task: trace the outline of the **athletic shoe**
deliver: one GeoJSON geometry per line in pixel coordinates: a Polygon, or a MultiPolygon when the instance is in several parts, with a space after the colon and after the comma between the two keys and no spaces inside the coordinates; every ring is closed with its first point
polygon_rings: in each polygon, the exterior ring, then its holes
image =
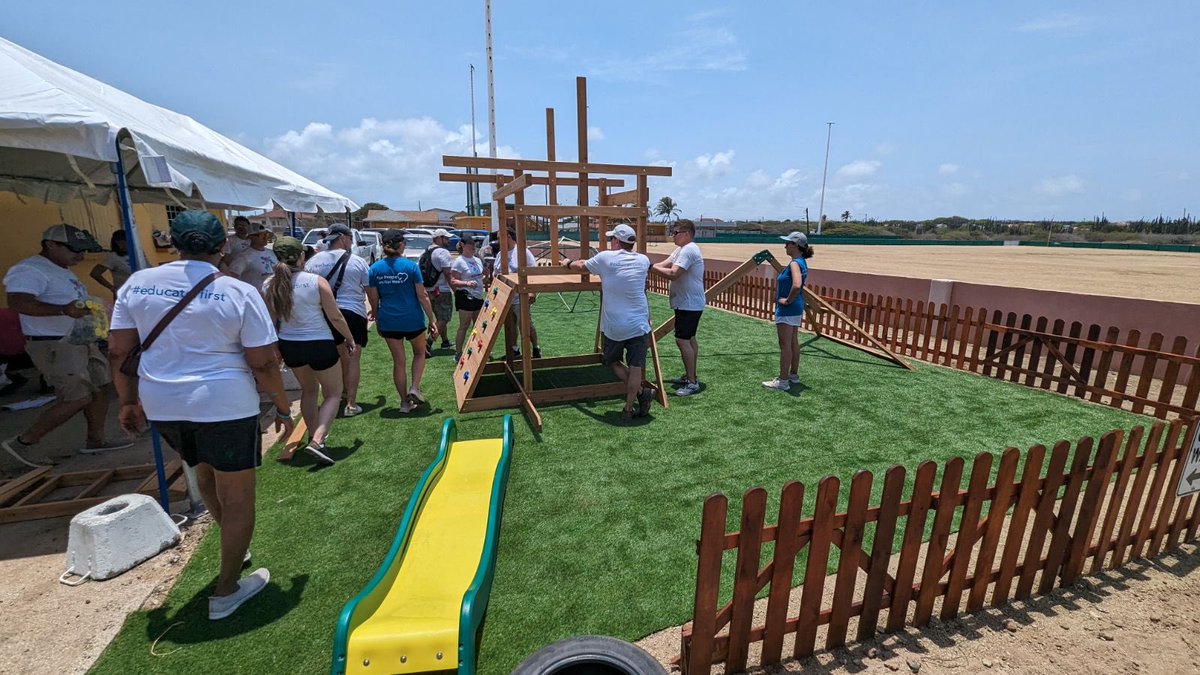
{"type": "Polygon", "coordinates": [[[363,411],[360,405],[355,404],[345,406],[343,413],[343,417],[352,417],[361,414],[363,411]]]}
{"type": "Polygon", "coordinates": [[[448,349],[452,349],[455,347],[454,343],[447,341],[442,341],[440,348],[444,350],[448,349]]]}
{"type": "Polygon", "coordinates": [[[315,458],[318,463],[324,466],[332,466],[337,462],[324,453],[325,445],[312,442],[303,448],[308,454],[315,458]]]}
{"type": "Polygon", "coordinates": [[[135,443],[130,439],[123,439],[121,440],[106,440],[102,441],[97,445],[87,445],[79,451],[83,454],[97,454],[113,450],[125,449],[131,447],[135,443]]]}
{"type": "Polygon", "coordinates": [[[644,417],[648,414],[652,402],[658,391],[652,387],[646,387],[640,391],[637,398],[638,404],[637,417],[644,417]]]}
{"type": "Polygon", "coordinates": [[[27,445],[19,441],[19,437],[13,437],[0,443],[0,447],[10,456],[21,464],[31,468],[42,468],[50,464],[40,464],[30,461],[20,454],[19,450],[24,451],[32,447],[32,445],[27,445]]]}
{"type": "Polygon", "coordinates": [[[762,386],[765,388],[781,391],[788,391],[790,387],[789,381],[777,378],[772,378],[774,379],[762,382],[762,386]]]}
{"type": "Polygon", "coordinates": [[[238,582],[238,589],[232,595],[209,598],[209,620],[218,620],[226,618],[232,614],[244,603],[265,588],[270,579],[270,572],[265,568],[260,568],[238,582]]]}
{"type": "Polygon", "coordinates": [[[454,362],[456,363],[460,361],[462,357],[462,352],[455,352],[454,357],[454,362]]]}
{"type": "Polygon", "coordinates": [[[248,548],[243,558],[242,567],[243,570],[248,568],[250,566],[252,559],[251,552],[248,548]]]}
{"type": "Polygon", "coordinates": [[[666,384],[668,384],[679,387],[687,384],[688,382],[686,376],[681,376],[666,380],[666,384]]]}
{"type": "Polygon", "coordinates": [[[410,389],[408,396],[414,405],[418,405],[426,403],[426,400],[422,393],[417,389],[413,388],[415,389],[410,389]]]}
{"type": "Polygon", "coordinates": [[[797,373],[793,373],[789,375],[788,380],[790,384],[795,384],[800,383],[800,379],[797,373]]]}
{"type": "Polygon", "coordinates": [[[535,359],[542,359],[542,353],[539,346],[532,349],[532,357],[535,359]]]}
{"type": "Polygon", "coordinates": [[[696,382],[688,382],[674,392],[674,395],[684,397],[691,396],[700,392],[700,384],[697,380],[696,382]]]}

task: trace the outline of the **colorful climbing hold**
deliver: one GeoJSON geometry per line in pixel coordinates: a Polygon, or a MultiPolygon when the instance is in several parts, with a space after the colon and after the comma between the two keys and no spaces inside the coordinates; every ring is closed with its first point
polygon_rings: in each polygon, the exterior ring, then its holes
{"type": "Polygon", "coordinates": [[[466,382],[470,379],[469,378],[470,374],[469,371],[464,371],[463,376],[463,381],[466,382]]]}
{"type": "Polygon", "coordinates": [[[489,322],[485,321],[482,324],[483,329],[486,330],[489,322]]]}

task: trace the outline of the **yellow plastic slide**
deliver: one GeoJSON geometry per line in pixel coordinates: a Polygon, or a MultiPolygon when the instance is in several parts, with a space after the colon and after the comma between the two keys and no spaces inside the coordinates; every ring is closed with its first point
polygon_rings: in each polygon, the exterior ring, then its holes
{"type": "Polygon", "coordinates": [[[343,608],[337,627],[331,673],[338,675],[360,674],[379,675],[451,670],[468,675],[474,674],[477,639],[490,591],[504,495],[512,449],[512,420],[505,416],[502,438],[457,442],[454,420],[445,420],[439,455],[420,479],[409,502],[393,545],[381,568],[366,588],[343,608]]]}

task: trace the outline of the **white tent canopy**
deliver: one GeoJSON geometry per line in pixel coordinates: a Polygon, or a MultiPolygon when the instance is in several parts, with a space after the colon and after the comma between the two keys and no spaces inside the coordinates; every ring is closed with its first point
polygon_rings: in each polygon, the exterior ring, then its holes
{"type": "Polygon", "coordinates": [[[300,212],[338,212],[358,208],[356,203],[203,126],[191,118],[151,104],[42,57],[0,37],[0,189],[62,202],[75,196],[106,202],[117,180],[111,165],[118,159],[117,142],[120,138],[127,181],[136,201],[198,201],[210,206],[250,209],[281,209],[300,212]]]}

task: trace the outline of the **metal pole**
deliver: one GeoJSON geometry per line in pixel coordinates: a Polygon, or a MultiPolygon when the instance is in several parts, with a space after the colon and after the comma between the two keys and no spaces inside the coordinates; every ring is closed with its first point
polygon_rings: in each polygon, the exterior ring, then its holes
{"type": "MultiPolygon", "coordinates": [[[[123,226],[125,231],[132,271],[138,270],[136,229],[121,150],[121,139],[124,133],[118,133],[115,143],[116,159],[112,167],[117,179],[117,193],[123,226]]],[[[158,488],[159,503],[165,512],[170,513],[170,505],[160,437],[156,429],[151,427],[151,436],[158,488]]]]}
{"type": "MultiPolygon", "coordinates": [[[[473,64],[469,64],[470,72],[471,129],[472,135],[472,157],[478,157],[477,151],[476,134],[476,109],[474,91],[474,75],[475,69],[473,64]]],[[[468,197],[469,215],[476,216],[480,215],[481,210],[480,207],[479,186],[477,182],[467,183],[468,189],[468,197]]],[[[478,173],[478,169],[468,169],[468,173],[478,173]]]]}
{"type": "MultiPolygon", "coordinates": [[[[487,67],[488,98],[489,136],[489,157],[496,158],[497,154],[497,146],[495,120],[494,75],[492,39],[491,0],[485,0],[486,55],[487,67]]],[[[491,216],[492,231],[499,231],[501,224],[498,220],[500,210],[493,205],[491,216]]],[[[495,170],[489,170],[491,174],[495,175],[495,170]]]]}
{"type": "Polygon", "coordinates": [[[835,123],[831,121],[827,123],[827,143],[825,155],[820,203],[818,224],[817,229],[817,235],[821,235],[824,219],[824,213],[823,208],[825,195],[827,172],[832,126],[835,123]]]}

